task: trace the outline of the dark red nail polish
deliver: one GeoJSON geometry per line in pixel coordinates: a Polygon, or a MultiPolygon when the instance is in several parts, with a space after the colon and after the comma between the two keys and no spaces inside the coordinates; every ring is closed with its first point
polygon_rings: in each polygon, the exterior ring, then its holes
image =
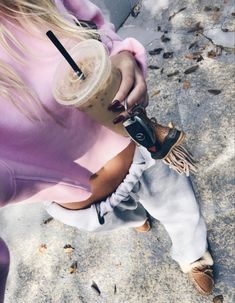
{"type": "Polygon", "coordinates": [[[122,115],[121,115],[117,117],[113,120],[113,124],[116,124],[121,122],[125,120],[125,117],[122,115]]]}
{"type": "Polygon", "coordinates": [[[114,112],[120,112],[125,111],[125,107],[122,105],[119,106],[111,110],[114,112]]]}
{"type": "Polygon", "coordinates": [[[108,110],[111,110],[112,111],[116,109],[121,106],[121,105],[120,101],[116,100],[115,100],[108,106],[108,110]]]}
{"type": "Polygon", "coordinates": [[[121,104],[119,100],[113,100],[111,104],[113,104],[117,103],[121,104]]]}

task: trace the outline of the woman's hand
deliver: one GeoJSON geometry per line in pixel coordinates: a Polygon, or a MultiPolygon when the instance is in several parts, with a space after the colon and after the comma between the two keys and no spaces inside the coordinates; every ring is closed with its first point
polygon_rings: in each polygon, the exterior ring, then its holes
{"type": "Polygon", "coordinates": [[[111,57],[112,64],[120,70],[122,77],[122,81],[119,90],[116,95],[114,99],[110,105],[108,109],[117,112],[122,113],[112,122],[115,124],[123,121],[127,118],[128,114],[128,110],[129,110],[136,104],[142,104],[145,108],[148,104],[147,86],[144,78],[141,71],[136,62],[134,57],[131,53],[127,51],[123,51],[111,57]],[[126,105],[127,111],[124,110],[126,105]]]}

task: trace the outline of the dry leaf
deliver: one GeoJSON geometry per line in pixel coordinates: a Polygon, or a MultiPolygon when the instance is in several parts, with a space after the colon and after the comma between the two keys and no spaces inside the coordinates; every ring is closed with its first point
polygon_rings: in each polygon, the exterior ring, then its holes
{"type": "Polygon", "coordinates": [[[193,54],[191,53],[184,56],[186,57],[184,58],[188,59],[193,60],[194,58],[193,54]]]}
{"type": "Polygon", "coordinates": [[[152,70],[156,69],[160,69],[160,67],[153,65],[149,65],[148,68],[152,70]]]}
{"type": "Polygon", "coordinates": [[[93,281],[92,282],[91,288],[94,290],[95,290],[95,291],[99,296],[101,293],[101,292],[97,284],[93,281]]]}
{"type": "Polygon", "coordinates": [[[200,61],[204,58],[201,56],[201,52],[192,52],[194,53],[190,53],[186,55],[185,54],[185,58],[192,60],[198,60],[196,61],[200,60],[200,61]]]}
{"type": "Polygon", "coordinates": [[[170,38],[165,36],[166,35],[162,35],[161,37],[161,41],[165,43],[170,41],[171,39],[170,38]]]}
{"type": "Polygon", "coordinates": [[[164,48],[156,48],[154,49],[149,51],[148,53],[151,55],[157,55],[161,53],[163,49],[164,48]]]}
{"type": "Polygon", "coordinates": [[[53,220],[55,218],[51,217],[49,217],[43,221],[43,224],[47,224],[53,220]]]}
{"type": "Polygon", "coordinates": [[[210,58],[214,58],[221,55],[222,53],[222,47],[220,46],[215,46],[217,47],[213,50],[210,50],[207,54],[208,57],[210,58]]]}
{"type": "Polygon", "coordinates": [[[169,74],[167,74],[167,77],[171,77],[179,74],[179,71],[177,70],[169,74]]]}
{"type": "Polygon", "coordinates": [[[200,55],[196,60],[196,62],[199,62],[205,59],[200,55]]]}
{"type": "Polygon", "coordinates": [[[212,50],[208,52],[207,55],[209,58],[215,58],[217,55],[215,51],[213,50],[212,50]]]}
{"type": "Polygon", "coordinates": [[[205,6],[204,9],[204,11],[209,12],[207,11],[212,11],[216,12],[220,11],[220,8],[218,7],[205,6]]]}
{"type": "Polygon", "coordinates": [[[71,253],[76,249],[74,248],[70,245],[70,244],[66,244],[64,247],[64,252],[67,253],[71,253]]]}
{"type": "Polygon", "coordinates": [[[198,42],[196,41],[192,43],[191,43],[188,49],[190,49],[194,47],[198,47],[198,42]]]}
{"type": "Polygon", "coordinates": [[[151,97],[153,97],[159,94],[160,92],[160,90],[153,90],[151,94],[151,97]]]}
{"type": "Polygon", "coordinates": [[[173,56],[173,52],[165,52],[163,55],[164,60],[165,59],[172,58],[173,56]]]}
{"type": "Polygon", "coordinates": [[[183,83],[183,89],[189,89],[190,87],[190,82],[187,80],[186,79],[183,83]]]}
{"type": "Polygon", "coordinates": [[[212,9],[212,7],[206,6],[204,7],[204,11],[208,12],[206,11],[211,11],[212,9]]]}
{"type": "Polygon", "coordinates": [[[41,244],[39,248],[39,252],[42,254],[44,254],[47,250],[47,245],[45,244],[41,244]]]}
{"type": "Polygon", "coordinates": [[[185,74],[189,74],[195,72],[199,67],[200,66],[196,65],[194,66],[193,66],[189,68],[184,71],[185,74]]]}
{"type": "Polygon", "coordinates": [[[77,261],[74,261],[71,265],[69,269],[69,273],[72,274],[76,272],[77,268],[77,261]]]}
{"type": "Polygon", "coordinates": [[[138,16],[141,10],[142,5],[140,4],[138,4],[135,6],[134,7],[131,11],[131,15],[135,18],[138,16]]]}
{"type": "Polygon", "coordinates": [[[222,295],[217,295],[217,296],[213,298],[213,303],[223,303],[224,299],[222,295]]]}
{"type": "Polygon", "coordinates": [[[217,95],[221,93],[221,90],[215,89],[209,89],[208,92],[214,95],[217,95]]]}
{"type": "Polygon", "coordinates": [[[199,22],[195,24],[193,28],[190,29],[186,32],[190,33],[197,32],[197,31],[201,31],[205,28],[202,27],[200,22],[199,22]]]}

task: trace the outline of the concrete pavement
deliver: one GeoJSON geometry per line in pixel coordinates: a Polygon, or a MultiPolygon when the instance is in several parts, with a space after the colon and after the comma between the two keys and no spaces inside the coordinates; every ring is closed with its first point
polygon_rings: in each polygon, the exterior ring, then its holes
{"type": "MultiPolygon", "coordinates": [[[[196,191],[208,228],[208,236],[215,261],[216,284],[214,294],[208,297],[200,296],[169,255],[170,243],[169,237],[160,223],[154,220],[152,230],[145,235],[139,234],[133,230],[127,229],[95,235],[78,231],[53,220],[45,224],[44,222],[48,217],[41,205],[20,205],[6,207],[0,211],[0,234],[7,242],[11,250],[11,266],[7,286],[6,303],[65,303],[69,302],[84,303],[178,303],[201,303],[212,302],[215,296],[222,295],[225,302],[231,303],[235,301],[234,290],[234,168],[234,134],[232,126],[232,119],[234,95],[234,45],[231,37],[234,33],[234,9],[232,1],[205,0],[179,1],[168,0],[165,9],[160,5],[151,8],[151,12],[143,6],[136,18],[130,16],[119,31],[121,36],[134,36],[142,42],[148,51],[158,48],[163,48],[158,55],[148,55],[149,70],[147,80],[150,97],[149,113],[163,123],[173,122],[188,134],[187,144],[199,162],[199,172],[193,179],[196,191]],[[66,253],[63,247],[69,243],[73,248],[70,253],[66,253]],[[71,264],[78,269],[73,273],[69,272],[71,264]],[[217,29],[216,41],[212,34],[217,29]],[[97,293],[95,282],[101,293],[97,293]],[[43,248],[38,248],[43,244],[47,246],[43,248]]],[[[157,1],[146,0],[148,9],[157,1]]]]}

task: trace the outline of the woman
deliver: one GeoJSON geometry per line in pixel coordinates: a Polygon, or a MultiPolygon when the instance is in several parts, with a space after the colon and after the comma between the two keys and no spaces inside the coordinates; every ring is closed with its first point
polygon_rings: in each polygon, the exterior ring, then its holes
{"type": "MultiPolygon", "coordinates": [[[[164,224],[171,237],[173,245],[173,257],[185,272],[189,272],[199,291],[207,294],[211,292],[213,283],[209,266],[213,263],[207,249],[205,224],[200,215],[192,189],[187,178],[177,175],[159,161],[155,163],[144,149],[138,148],[127,138],[122,137],[101,126],[76,109],[63,107],[54,101],[51,90],[53,75],[60,59],[60,55],[44,34],[51,29],[65,45],[71,46],[85,39],[98,37],[97,31],[87,26],[88,22],[97,26],[103,42],[108,48],[112,62],[122,72],[122,83],[114,100],[110,100],[109,110],[123,112],[123,101],[128,97],[128,108],[137,103],[147,106],[147,94],[144,76],[146,69],[144,47],[133,39],[122,40],[114,33],[112,25],[105,22],[99,9],[87,0],[40,0],[40,7],[37,0],[17,0],[13,2],[9,0],[1,0],[0,5],[1,30],[0,47],[1,114],[0,123],[0,205],[25,201],[49,202],[47,206],[48,212],[65,223],[89,230],[95,231],[116,228],[121,225],[146,228],[146,209],[164,224]],[[178,217],[171,216],[172,203],[183,203],[178,217]],[[186,247],[180,247],[176,231],[183,234],[186,247]],[[162,201],[166,203],[167,212],[161,213],[162,201]],[[142,205],[129,196],[130,191],[139,199],[142,205]],[[167,192],[160,184],[168,182],[167,192]],[[188,235],[183,231],[190,225],[188,235]],[[157,191],[153,180],[159,184],[157,191]],[[170,215],[172,220],[168,225],[170,215]],[[201,242],[195,247],[195,242],[201,242]]],[[[3,289],[8,267],[5,256],[1,271],[3,289]]],[[[119,123],[125,119],[125,111],[112,122],[119,123]]],[[[7,257],[7,248],[1,240],[1,249],[7,257]]]]}

